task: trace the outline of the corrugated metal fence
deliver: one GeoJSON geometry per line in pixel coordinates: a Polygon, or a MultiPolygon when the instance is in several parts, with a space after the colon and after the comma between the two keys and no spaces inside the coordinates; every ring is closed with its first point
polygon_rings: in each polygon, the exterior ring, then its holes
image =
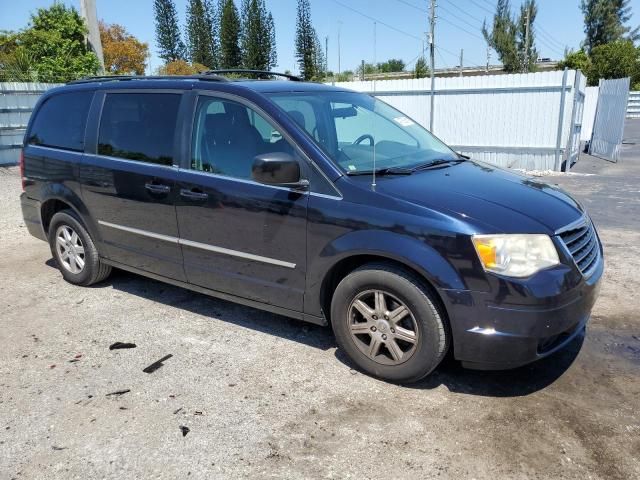
{"type": "Polygon", "coordinates": [[[624,125],[628,103],[630,77],[620,79],[608,80],[600,80],[598,100],[592,138],[590,144],[589,153],[602,158],[616,162],[620,159],[620,154],[623,137],[624,125]]]}
{"type": "MultiPolygon", "coordinates": [[[[531,170],[559,170],[569,155],[575,163],[578,155],[586,86],[586,78],[578,71],[554,71],[528,74],[441,78],[437,78],[434,102],[434,133],[458,151],[478,159],[501,166],[531,170]]],[[[335,83],[335,85],[372,94],[406,113],[428,129],[430,112],[430,78],[416,79],[335,83]]]]}
{"type": "Polygon", "coordinates": [[[626,116],[628,118],[640,118],[640,91],[630,91],[628,100],[626,116]]]}
{"type": "Polygon", "coordinates": [[[56,84],[5,82],[0,84],[0,165],[13,164],[17,163],[25,129],[32,111],[40,95],[45,91],[59,85],[56,84]]]}

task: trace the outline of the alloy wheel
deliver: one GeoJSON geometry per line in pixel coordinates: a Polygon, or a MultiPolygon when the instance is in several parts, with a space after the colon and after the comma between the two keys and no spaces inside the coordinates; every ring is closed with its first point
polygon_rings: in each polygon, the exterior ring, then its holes
{"type": "Polygon", "coordinates": [[[398,365],[408,360],[416,350],[418,343],[419,333],[416,320],[408,307],[395,296],[383,290],[368,290],[358,294],[350,304],[348,318],[348,325],[351,337],[358,349],[371,360],[384,365],[398,365]]]}
{"type": "Polygon", "coordinates": [[[85,265],[85,250],[81,239],[75,230],[69,225],[63,224],[58,227],[56,231],[56,249],[59,261],[66,270],[74,274],[78,274],[82,272],[85,265]]]}

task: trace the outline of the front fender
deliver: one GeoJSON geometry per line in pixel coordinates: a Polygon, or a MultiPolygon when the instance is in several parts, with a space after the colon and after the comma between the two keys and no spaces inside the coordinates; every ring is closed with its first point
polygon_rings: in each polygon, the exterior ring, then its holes
{"type": "Polygon", "coordinates": [[[384,230],[358,230],[346,234],[328,243],[321,252],[308,264],[307,279],[307,294],[305,298],[305,313],[322,316],[322,289],[324,281],[335,266],[348,258],[363,255],[373,256],[391,260],[403,264],[420,274],[433,286],[439,289],[466,289],[465,284],[453,265],[434,248],[421,239],[384,230]]]}

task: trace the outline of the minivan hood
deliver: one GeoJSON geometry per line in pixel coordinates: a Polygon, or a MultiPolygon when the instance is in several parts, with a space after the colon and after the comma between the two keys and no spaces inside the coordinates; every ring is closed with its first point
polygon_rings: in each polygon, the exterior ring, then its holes
{"type": "MultiPolygon", "coordinates": [[[[466,161],[455,164],[446,164],[405,176],[387,176],[377,178],[377,192],[384,194],[443,212],[448,211],[463,219],[473,219],[496,233],[544,233],[551,234],[577,220],[584,214],[582,207],[566,193],[559,189],[532,179],[491,165],[473,161],[466,161]]],[[[363,181],[368,177],[353,177],[363,181]]]]}

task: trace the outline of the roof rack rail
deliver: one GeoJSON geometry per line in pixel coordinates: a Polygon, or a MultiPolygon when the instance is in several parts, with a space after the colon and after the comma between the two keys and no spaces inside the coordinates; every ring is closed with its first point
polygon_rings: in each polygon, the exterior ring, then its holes
{"type": "Polygon", "coordinates": [[[285,73],[281,73],[263,70],[245,69],[217,69],[203,72],[204,75],[213,75],[236,74],[251,74],[263,79],[270,77],[280,77],[287,78],[288,80],[300,82],[304,81],[303,79],[297,76],[285,73]]]}
{"type": "Polygon", "coordinates": [[[92,76],[84,77],[80,79],[68,82],[66,84],[79,84],[100,82],[117,81],[146,80],[194,80],[213,81],[226,82],[230,80],[220,75],[211,74],[207,72],[206,74],[180,75],[157,75],[153,76],[135,75],[112,75],[92,76]]]}

